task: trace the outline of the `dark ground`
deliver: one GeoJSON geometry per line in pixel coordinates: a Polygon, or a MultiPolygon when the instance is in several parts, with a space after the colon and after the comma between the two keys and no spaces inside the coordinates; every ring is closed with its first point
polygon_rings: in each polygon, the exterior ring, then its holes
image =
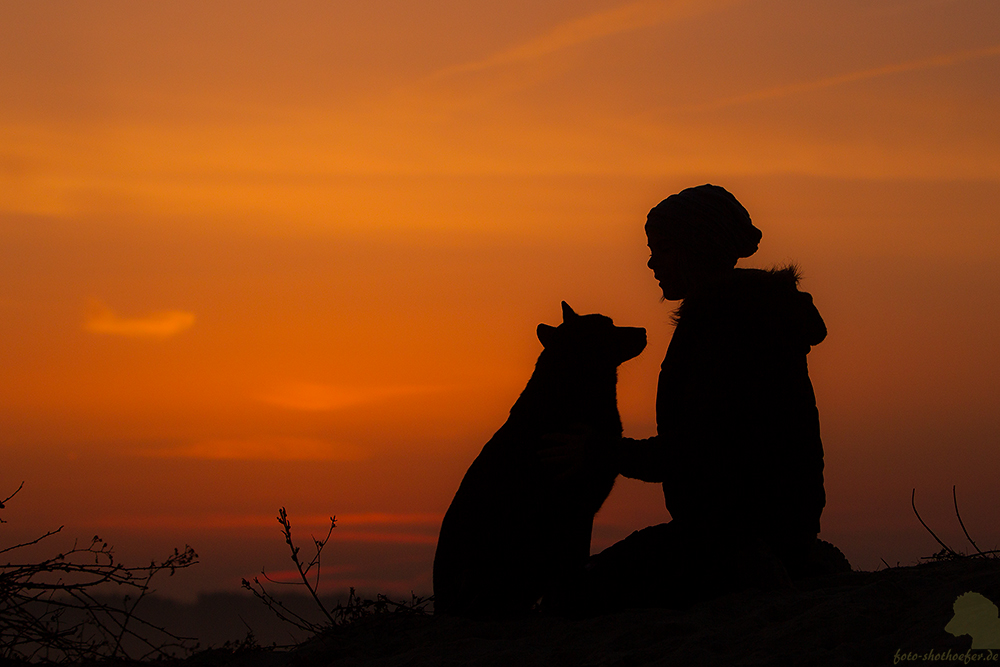
{"type": "Polygon", "coordinates": [[[354,665],[405,666],[453,665],[574,666],[705,665],[845,665],[1000,664],[1000,651],[970,651],[971,636],[954,637],[943,629],[953,616],[952,604],[961,593],[973,591],[1000,602],[1000,560],[967,558],[871,572],[850,572],[780,591],[748,591],[705,602],[685,611],[652,609],[620,611],[581,621],[537,616],[507,621],[481,621],[426,615],[373,617],[329,632],[287,651],[249,650],[202,651],[181,663],[186,667],[229,665],[244,667],[354,665]]]}

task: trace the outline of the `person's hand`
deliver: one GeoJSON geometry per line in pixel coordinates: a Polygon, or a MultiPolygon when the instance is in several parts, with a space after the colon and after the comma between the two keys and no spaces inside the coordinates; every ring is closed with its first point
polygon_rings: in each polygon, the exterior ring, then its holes
{"type": "Polygon", "coordinates": [[[651,438],[639,440],[623,437],[618,444],[616,455],[616,467],[620,475],[629,478],[651,483],[660,483],[664,481],[666,465],[664,446],[661,436],[655,436],[651,438]]]}

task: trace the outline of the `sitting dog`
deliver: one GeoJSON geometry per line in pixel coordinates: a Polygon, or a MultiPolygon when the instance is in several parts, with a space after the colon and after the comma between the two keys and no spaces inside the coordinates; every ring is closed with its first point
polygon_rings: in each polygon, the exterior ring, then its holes
{"type": "Polygon", "coordinates": [[[623,431],[616,401],[617,366],[641,353],[647,342],[644,328],[616,327],[610,318],[598,314],[578,315],[563,301],[563,323],[557,327],[540,324],[536,331],[543,348],[528,384],[512,408],[509,417],[471,464],[443,520],[434,562],[435,612],[465,616],[509,616],[529,611],[548,590],[585,565],[588,558],[594,517],[611,491],[618,473],[612,457],[623,431]],[[551,451],[572,449],[571,465],[561,465],[551,451]],[[560,438],[582,444],[559,447],[560,438]]]}

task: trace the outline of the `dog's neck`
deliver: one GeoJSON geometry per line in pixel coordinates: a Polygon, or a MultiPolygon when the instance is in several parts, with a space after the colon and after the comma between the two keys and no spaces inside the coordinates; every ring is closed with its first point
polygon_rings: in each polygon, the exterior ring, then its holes
{"type": "Polygon", "coordinates": [[[510,411],[510,421],[530,426],[534,429],[550,429],[554,432],[576,425],[598,424],[603,428],[614,427],[620,435],[621,425],[617,407],[617,368],[613,366],[602,368],[581,368],[579,364],[560,363],[559,359],[543,352],[539,358],[534,371],[524,390],[510,411]]]}

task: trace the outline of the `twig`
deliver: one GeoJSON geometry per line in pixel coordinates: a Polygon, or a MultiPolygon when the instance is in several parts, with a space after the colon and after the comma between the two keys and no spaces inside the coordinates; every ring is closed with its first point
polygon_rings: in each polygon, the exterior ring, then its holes
{"type": "Polygon", "coordinates": [[[0,501],[0,509],[4,509],[7,502],[8,502],[21,491],[24,485],[24,481],[22,481],[16,490],[9,496],[2,501],[0,501]]]}
{"type": "MultiPolygon", "coordinates": [[[[384,614],[425,613],[424,606],[433,601],[433,596],[422,598],[412,594],[410,602],[397,602],[379,593],[374,600],[358,596],[354,588],[350,587],[347,603],[338,605],[331,612],[323,605],[318,596],[320,567],[322,550],[328,543],[336,526],[335,517],[330,518],[331,524],[327,534],[322,540],[312,537],[316,553],[309,563],[304,565],[299,558],[300,549],[294,545],[286,510],[282,506],[279,510],[278,519],[293,561],[296,566],[301,581],[276,581],[263,572],[264,580],[274,584],[305,586],[329,622],[331,627],[347,625],[371,615],[384,614]],[[315,586],[310,583],[308,574],[315,565],[317,571],[315,586]]],[[[317,633],[324,630],[326,626],[311,622],[291,610],[265,590],[260,578],[255,577],[252,584],[245,579],[241,580],[243,587],[249,590],[280,619],[301,630],[317,633]]]]}
{"type": "MultiPolygon", "coordinates": [[[[283,506],[279,511],[278,521],[282,525],[285,538],[288,545],[291,551],[291,557],[302,580],[305,586],[320,609],[328,619],[332,626],[336,624],[335,620],[323,604],[319,598],[314,587],[309,582],[307,574],[309,567],[304,570],[298,556],[299,548],[294,546],[291,535],[291,528],[285,508],[283,506]]],[[[317,557],[311,562],[315,562],[322,547],[317,541],[317,557]]],[[[331,534],[335,523],[333,518],[331,518],[331,534]]]]}
{"type": "Polygon", "coordinates": [[[260,589],[260,592],[249,583],[246,579],[242,579],[242,586],[248,590],[272,611],[279,619],[292,625],[301,630],[315,633],[322,630],[322,626],[315,624],[289,609],[279,600],[275,598],[266,591],[261,584],[258,578],[255,577],[253,581],[260,589]],[[294,619],[289,617],[293,615],[294,619]]]}
{"type": "Polygon", "coordinates": [[[45,539],[61,532],[64,526],[61,526],[57,529],[51,530],[42,535],[41,536],[27,542],[0,549],[0,554],[1,554],[18,549],[37,544],[45,539]]]}
{"type": "Polygon", "coordinates": [[[969,534],[960,515],[957,502],[956,486],[953,484],[953,501],[957,519],[967,539],[977,551],[977,555],[985,555],[983,551],[978,547],[969,534]]]}
{"type": "Polygon", "coordinates": [[[316,552],[314,557],[306,568],[307,573],[314,565],[316,568],[316,584],[317,590],[319,585],[321,570],[321,557],[322,551],[331,538],[333,530],[336,526],[335,517],[330,517],[331,523],[326,536],[323,540],[318,540],[314,537],[312,538],[316,552]]]}
{"type": "Polygon", "coordinates": [[[929,526],[923,521],[918,512],[915,505],[915,487],[911,492],[911,506],[915,515],[923,526],[929,533],[943,548],[944,552],[948,557],[953,558],[961,557],[962,554],[956,552],[947,545],[941,540],[937,536],[929,526]]]}

